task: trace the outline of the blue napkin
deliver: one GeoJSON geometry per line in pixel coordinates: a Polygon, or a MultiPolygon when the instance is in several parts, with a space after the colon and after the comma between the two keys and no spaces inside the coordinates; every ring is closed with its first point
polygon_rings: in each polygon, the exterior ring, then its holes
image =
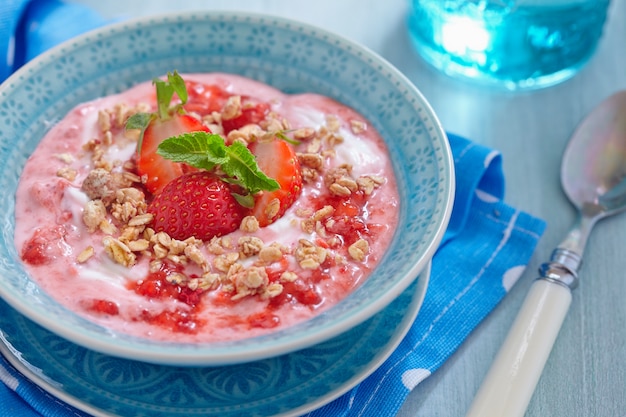
{"type": "MultiPolygon", "coordinates": [[[[501,156],[498,152],[449,133],[457,177],[457,188],[451,220],[443,241],[434,258],[431,278],[425,299],[416,321],[403,341],[386,362],[367,379],[338,399],[307,416],[314,417],[390,416],[397,413],[411,389],[433,373],[455,351],[468,335],[501,300],[523,272],[545,227],[543,221],[509,206],[503,201],[505,187],[501,156]]],[[[0,81],[22,64],[48,48],[75,35],[106,23],[102,18],[84,6],[52,0],[3,0],[0,10],[0,55],[9,57],[7,62],[0,62],[0,81]],[[18,48],[10,49],[13,41],[18,48]]],[[[55,398],[25,378],[0,355],[0,417],[10,416],[57,417],[88,415],[55,398]]]]}
{"type": "Polygon", "coordinates": [[[67,3],[57,0],[3,0],[0,4],[0,58],[0,83],[26,62],[53,46],[89,30],[102,26],[108,22],[91,9],[81,4],[67,3]]]}

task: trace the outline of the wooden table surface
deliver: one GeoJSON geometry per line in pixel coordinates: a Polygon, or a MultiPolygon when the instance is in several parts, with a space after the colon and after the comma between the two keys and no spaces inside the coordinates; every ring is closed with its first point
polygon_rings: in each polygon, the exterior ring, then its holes
{"type": "MultiPolygon", "coordinates": [[[[495,92],[461,83],[440,75],[422,62],[413,49],[407,35],[405,22],[410,2],[404,0],[318,0],[314,1],[260,0],[152,0],[148,2],[121,0],[74,0],[90,5],[108,17],[129,17],[183,10],[240,10],[262,12],[296,19],[330,30],[365,45],[391,62],[415,83],[432,105],[446,130],[502,151],[507,185],[506,201],[516,207],[546,220],[548,226],[527,271],[505,299],[438,371],[415,388],[398,416],[456,417],[464,415],[507,332],[541,263],[547,260],[554,246],[560,242],[574,220],[574,211],[560,189],[559,175],[561,155],[569,137],[580,120],[604,98],[621,89],[626,89],[626,0],[612,0],[609,18],[604,36],[595,55],[576,77],[557,86],[533,92],[513,93],[495,92]]],[[[526,417],[564,416],[573,417],[626,417],[626,214],[601,221],[591,236],[580,275],[580,284],[574,293],[572,305],[530,404],[526,417]]]]}

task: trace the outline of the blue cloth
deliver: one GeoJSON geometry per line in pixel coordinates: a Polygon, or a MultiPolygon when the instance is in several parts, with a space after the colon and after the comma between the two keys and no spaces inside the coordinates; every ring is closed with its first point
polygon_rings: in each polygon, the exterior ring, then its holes
{"type": "MultiPolygon", "coordinates": [[[[335,401],[307,415],[313,417],[390,416],[396,414],[411,390],[440,367],[454,352],[470,333],[502,299],[524,270],[545,227],[543,221],[509,206],[503,201],[505,187],[501,155],[495,151],[450,133],[449,138],[453,153],[457,178],[457,189],[452,217],[443,241],[434,258],[432,275],[424,302],[416,321],[401,344],[385,363],[363,382],[335,401]]],[[[10,50],[10,39],[16,39],[17,48],[11,58],[0,64],[0,81],[23,63],[55,44],[106,22],[84,6],[52,0],[5,0],[0,9],[0,54],[10,50]]],[[[87,415],[48,394],[25,378],[0,355],[0,417],[30,416],[62,417],[87,415]]]]}
{"type": "Polygon", "coordinates": [[[91,9],[83,5],[74,3],[67,3],[57,0],[2,0],[0,7],[0,83],[28,61],[50,48],[88,30],[102,26],[108,22],[91,9]]]}
{"type": "Polygon", "coordinates": [[[20,20],[20,16],[23,14],[28,2],[25,0],[5,0],[0,7],[0,81],[4,80],[13,72],[13,68],[15,45],[15,37],[20,20]]]}

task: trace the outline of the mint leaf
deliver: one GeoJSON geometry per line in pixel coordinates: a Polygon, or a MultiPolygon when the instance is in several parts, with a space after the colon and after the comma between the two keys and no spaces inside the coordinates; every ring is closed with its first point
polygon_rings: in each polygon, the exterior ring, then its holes
{"type": "Polygon", "coordinates": [[[127,130],[131,130],[138,129],[142,131],[146,129],[153,117],[153,114],[149,113],[135,113],[128,118],[125,127],[127,130]]]}
{"type": "Polygon", "coordinates": [[[228,175],[236,178],[253,194],[263,190],[273,191],[280,188],[278,182],[264,174],[259,168],[255,158],[246,146],[239,142],[235,142],[228,147],[229,163],[221,165],[221,169],[228,175]]]}
{"type": "Polygon", "coordinates": [[[254,197],[250,194],[244,195],[235,193],[231,193],[231,194],[240,205],[246,208],[251,209],[254,207],[254,197]]]}
{"type": "Polygon", "coordinates": [[[226,147],[221,136],[199,131],[188,133],[178,136],[169,138],[160,143],[157,150],[157,154],[174,162],[185,163],[196,168],[212,171],[216,165],[226,164],[228,160],[226,153],[226,147]]]}
{"type": "Polygon", "coordinates": [[[300,144],[300,141],[291,138],[286,135],[287,131],[277,131],[279,132],[275,132],[275,136],[280,139],[292,145],[296,146],[300,144]]]}
{"type": "Polygon", "coordinates": [[[140,130],[140,133],[138,141],[137,149],[141,150],[141,146],[143,139],[144,133],[146,129],[152,120],[155,114],[149,113],[135,113],[127,119],[125,126],[125,130],[133,130],[137,129],[140,130]]]}
{"type": "Polygon", "coordinates": [[[218,167],[225,175],[223,180],[244,187],[251,195],[263,190],[272,191],[279,189],[280,185],[274,179],[270,178],[260,170],[254,156],[244,144],[236,142],[229,146],[225,144],[223,138],[218,135],[200,131],[188,133],[169,138],[160,143],[157,150],[157,154],[172,161],[187,164],[196,168],[212,171],[218,167]]]}
{"type": "Polygon", "coordinates": [[[183,79],[175,69],[173,74],[168,73],[168,81],[171,86],[183,104],[187,102],[188,98],[188,94],[187,90],[186,85],[183,79]]]}
{"type": "Polygon", "coordinates": [[[157,111],[158,115],[161,120],[165,120],[170,118],[170,111],[169,113],[170,104],[174,94],[174,90],[168,82],[156,78],[153,82],[156,88],[156,93],[158,110],[157,111]]]}
{"type": "Polygon", "coordinates": [[[160,78],[156,78],[152,81],[156,88],[156,92],[158,111],[158,115],[161,120],[169,119],[171,112],[177,110],[178,106],[170,107],[173,96],[176,94],[184,105],[188,99],[188,94],[184,80],[178,73],[176,70],[174,73],[167,72],[167,81],[161,80],[160,78]]]}

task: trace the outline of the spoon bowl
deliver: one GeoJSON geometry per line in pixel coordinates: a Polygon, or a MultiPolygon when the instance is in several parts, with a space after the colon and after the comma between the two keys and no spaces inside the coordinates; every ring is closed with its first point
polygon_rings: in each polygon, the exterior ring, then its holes
{"type": "Polygon", "coordinates": [[[587,240],[595,223],[600,219],[626,209],[626,91],[621,91],[607,98],[588,115],[576,129],[564,153],[561,168],[561,181],[563,190],[578,211],[577,221],[555,252],[552,260],[563,264],[575,275],[580,265],[587,240]]]}
{"type": "Polygon", "coordinates": [[[626,90],[613,95],[601,103],[579,126],[574,133],[564,153],[561,169],[561,180],[563,189],[574,206],[584,212],[584,204],[599,205],[598,215],[603,217],[626,208],[626,90]]]}

